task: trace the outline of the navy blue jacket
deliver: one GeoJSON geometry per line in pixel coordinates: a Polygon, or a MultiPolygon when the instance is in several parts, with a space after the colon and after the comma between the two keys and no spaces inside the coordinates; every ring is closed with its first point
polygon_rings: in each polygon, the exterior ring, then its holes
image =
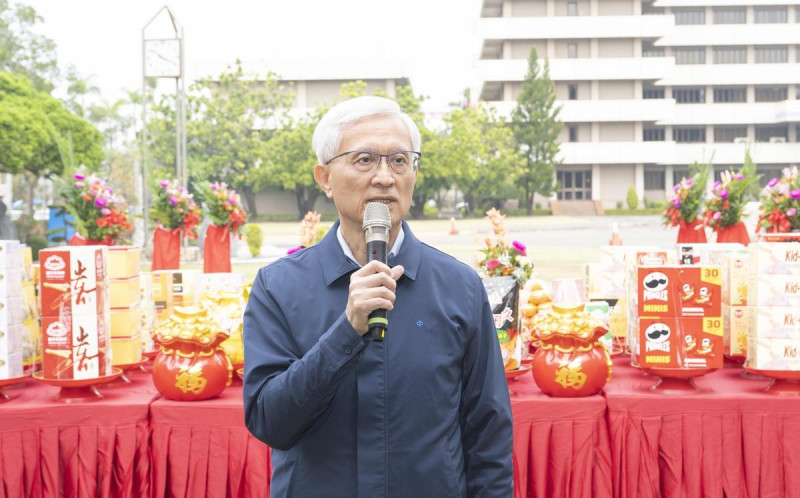
{"type": "Polygon", "coordinates": [[[406,271],[397,284],[395,308],[389,313],[389,327],[384,342],[367,342],[358,335],[345,317],[350,274],[359,267],[343,254],[336,236],[338,221],[319,244],[287,256],[261,269],[254,282],[244,318],[244,402],[246,426],[254,436],[272,447],[273,471],[270,494],[274,497],[488,497],[512,497],[512,422],[508,390],[492,314],[484,288],[475,271],[451,257],[418,241],[404,221],[405,240],[389,266],[402,265],[406,271]]]}

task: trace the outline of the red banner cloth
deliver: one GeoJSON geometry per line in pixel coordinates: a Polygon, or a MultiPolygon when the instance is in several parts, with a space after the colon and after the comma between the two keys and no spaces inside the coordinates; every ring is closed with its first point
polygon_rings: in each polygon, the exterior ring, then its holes
{"type": "Polygon", "coordinates": [[[153,236],[153,249],[151,267],[151,271],[166,270],[176,270],[180,269],[180,246],[181,242],[180,227],[173,230],[168,230],[158,225],[154,231],[153,236]]]}
{"type": "Polygon", "coordinates": [[[180,402],[160,398],[151,405],[153,476],[153,496],[180,497],[192,498],[203,496],[211,498],[218,497],[242,498],[269,497],[271,473],[270,451],[268,446],[251,436],[244,425],[241,387],[227,387],[219,397],[208,400],[195,402],[180,402]]]}
{"type": "Polygon", "coordinates": [[[601,395],[579,398],[552,398],[542,393],[529,374],[509,381],[514,425],[514,498],[579,497],[612,497],[612,482],[611,451],[605,417],[606,402],[601,395]]]}
{"type": "Polygon", "coordinates": [[[762,393],[768,380],[746,380],[739,377],[741,368],[725,368],[694,380],[702,392],[695,394],[656,394],[648,390],[658,379],[645,375],[619,360],[614,364],[614,380],[605,387],[613,464],[614,497],[729,497],[736,498],[769,496],[792,497],[800,496],[800,451],[800,398],[788,398],[762,393]]]}
{"type": "Polygon", "coordinates": [[[62,404],[53,401],[60,388],[41,384],[29,379],[23,387],[4,390],[12,399],[0,405],[0,496],[11,498],[76,496],[107,497],[150,497],[150,472],[148,407],[156,393],[148,375],[131,374],[132,385],[117,387],[98,387],[105,399],[81,404],[62,404]]]}
{"type": "Polygon", "coordinates": [[[746,245],[751,241],[745,225],[743,222],[739,222],[729,227],[720,228],[717,233],[717,243],[740,243],[746,245]]]}
{"type": "Polygon", "coordinates": [[[707,241],[705,230],[702,220],[696,220],[690,223],[680,220],[679,229],[677,239],[677,244],[690,243],[706,243],[707,241]]]}
{"type": "Polygon", "coordinates": [[[231,272],[230,235],[228,227],[224,226],[222,227],[210,224],[207,227],[204,240],[204,273],[216,273],[220,272],[227,273],[231,272]]]}

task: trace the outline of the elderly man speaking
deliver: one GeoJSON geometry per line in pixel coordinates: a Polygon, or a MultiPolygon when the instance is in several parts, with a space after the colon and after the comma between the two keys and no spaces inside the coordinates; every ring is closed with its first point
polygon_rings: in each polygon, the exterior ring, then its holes
{"type": "Polygon", "coordinates": [[[417,125],[392,100],[376,97],[361,97],[341,102],[328,111],[315,130],[312,143],[319,162],[314,168],[314,177],[325,194],[335,203],[340,218],[320,243],[283,258],[261,269],[256,277],[244,317],[244,401],[246,425],[253,435],[272,447],[273,471],[270,494],[274,497],[512,497],[512,423],[509,396],[492,314],[485,291],[476,271],[418,240],[405,222],[418,174],[421,139],[417,125]],[[388,207],[391,222],[388,263],[369,261],[362,224],[366,205],[376,201],[388,207]],[[367,331],[370,312],[388,309],[388,329],[383,340],[372,340],[367,331]]]}

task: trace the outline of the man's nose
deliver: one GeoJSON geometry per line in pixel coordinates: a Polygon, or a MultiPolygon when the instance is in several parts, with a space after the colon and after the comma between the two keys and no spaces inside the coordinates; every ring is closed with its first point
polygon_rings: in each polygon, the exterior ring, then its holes
{"type": "Polygon", "coordinates": [[[377,165],[373,179],[382,183],[393,183],[394,179],[393,172],[390,166],[388,157],[380,156],[378,165],[377,165]],[[385,167],[383,166],[385,163],[385,167]]]}

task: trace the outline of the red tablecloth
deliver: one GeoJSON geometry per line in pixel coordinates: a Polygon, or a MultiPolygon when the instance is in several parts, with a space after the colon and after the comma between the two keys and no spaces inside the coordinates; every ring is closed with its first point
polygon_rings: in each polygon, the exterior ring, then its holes
{"type": "Polygon", "coordinates": [[[151,404],[151,414],[153,477],[154,496],[197,498],[206,497],[268,497],[270,488],[270,456],[268,447],[250,435],[244,426],[241,385],[227,388],[219,398],[196,402],[178,402],[161,398],[151,404]]]}
{"type": "Polygon", "coordinates": [[[606,401],[599,395],[582,398],[552,398],[542,393],[534,383],[533,377],[529,374],[509,381],[514,421],[514,470],[515,498],[530,497],[600,497],[611,496],[611,454],[605,418],[606,401]]]}
{"type": "Polygon", "coordinates": [[[112,497],[149,497],[148,406],[155,394],[149,375],[131,374],[132,384],[118,387],[99,387],[105,399],[83,404],[64,404],[52,402],[59,389],[30,380],[21,388],[5,389],[11,400],[0,405],[0,497],[50,497],[71,496],[112,497]]]}
{"type": "Polygon", "coordinates": [[[615,380],[605,388],[613,463],[613,480],[615,496],[643,498],[661,496],[668,497],[800,497],[800,398],[788,398],[762,393],[768,380],[747,380],[739,377],[741,368],[727,368],[696,379],[696,383],[702,392],[693,394],[657,394],[648,390],[657,380],[621,363],[615,365],[615,380]]]}

